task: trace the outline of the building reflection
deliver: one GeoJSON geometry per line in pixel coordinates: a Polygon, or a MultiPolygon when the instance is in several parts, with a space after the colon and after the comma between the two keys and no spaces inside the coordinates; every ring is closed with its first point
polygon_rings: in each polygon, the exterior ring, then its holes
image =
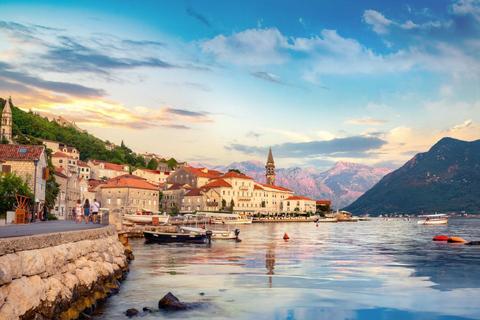
{"type": "Polygon", "coordinates": [[[266,256],[266,269],[269,271],[265,274],[269,275],[269,286],[272,287],[272,275],[274,275],[275,261],[275,244],[270,243],[267,247],[266,256]]]}

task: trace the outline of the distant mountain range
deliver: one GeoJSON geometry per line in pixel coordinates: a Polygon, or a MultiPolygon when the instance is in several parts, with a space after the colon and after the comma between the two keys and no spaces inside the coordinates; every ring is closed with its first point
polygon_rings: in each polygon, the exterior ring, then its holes
{"type": "Polygon", "coordinates": [[[357,215],[368,213],[375,217],[380,214],[393,213],[440,213],[455,212],[480,213],[480,140],[469,142],[448,138],[443,138],[426,153],[420,153],[416,155],[402,167],[387,175],[372,188],[345,209],[357,215]]]}
{"type": "MultiPolygon", "coordinates": [[[[393,170],[385,167],[379,168],[374,168],[358,164],[346,162],[338,162],[326,172],[319,173],[313,169],[309,169],[296,167],[276,169],[276,185],[292,190],[294,194],[310,198],[316,200],[328,200],[332,201],[332,209],[338,209],[350,204],[379,181],[384,175],[389,173],[393,170]]],[[[213,166],[203,163],[189,163],[195,167],[205,167],[227,173],[229,169],[236,169],[258,182],[262,183],[266,183],[265,172],[265,163],[258,161],[246,161],[242,162],[235,162],[227,166],[213,166]]]]}

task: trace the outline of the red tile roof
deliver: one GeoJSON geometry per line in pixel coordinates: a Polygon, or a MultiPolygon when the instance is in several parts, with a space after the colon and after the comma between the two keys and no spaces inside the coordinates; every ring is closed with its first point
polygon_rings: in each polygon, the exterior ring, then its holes
{"type": "Polygon", "coordinates": [[[7,160],[29,160],[40,159],[42,154],[44,151],[44,146],[32,145],[14,145],[0,144],[0,158],[7,160]],[[18,151],[25,149],[25,153],[21,153],[18,151]]]}
{"type": "Polygon", "coordinates": [[[199,177],[213,178],[217,178],[220,176],[220,172],[215,170],[210,170],[203,168],[185,167],[184,168],[199,177]],[[202,170],[206,170],[207,172],[202,171],[202,170]]]}
{"type": "Polygon", "coordinates": [[[316,201],[305,197],[299,196],[292,196],[284,200],[301,200],[314,201],[316,201]]]}
{"type": "Polygon", "coordinates": [[[67,158],[76,160],[74,158],[69,155],[65,154],[61,152],[57,152],[51,156],[53,157],[51,158],[67,158]]]}
{"type": "Polygon", "coordinates": [[[64,171],[63,168],[58,168],[56,167],[55,169],[55,173],[54,174],[61,177],[66,178],[67,178],[69,177],[62,172],[64,171]]]}
{"type": "Polygon", "coordinates": [[[121,165],[110,163],[106,161],[100,160],[90,159],[93,165],[97,166],[103,163],[105,167],[105,169],[109,170],[120,171],[124,171],[123,168],[126,165],[121,165]]]}
{"type": "Polygon", "coordinates": [[[88,164],[82,161],[78,160],[77,163],[78,166],[82,167],[86,167],[90,168],[89,165],[86,165],[88,164]]]}
{"type": "Polygon", "coordinates": [[[146,181],[146,179],[141,177],[129,174],[125,174],[117,177],[111,178],[105,181],[108,183],[113,182],[111,181],[116,181],[118,179],[134,179],[146,181]]]}
{"type": "Polygon", "coordinates": [[[276,189],[281,191],[292,192],[291,190],[281,187],[277,186],[269,185],[267,184],[257,183],[262,186],[271,188],[276,189]]]}
{"type": "Polygon", "coordinates": [[[199,196],[203,195],[202,190],[199,188],[191,188],[190,191],[189,191],[184,195],[185,197],[188,196],[199,196]]]}
{"type": "Polygon", "coordinates": [[[237,178],[248,179],[255,180],[252,178],[234,171],[231,171],[219,177],[223,179],[228,178],[237,178]]]}
{"type": "Polygon", "coordinates": [[[316,203],[318,205],[331,205],[331,201],[327,200],[317,200],[316,203]]]}
{"type": "Polygon", "coordinates": [[[265,189],[260,186],[256,184],[254,185],[254,189],[260,190],[264,190],[265,189]]]}
{"type": "Polygon", "coordinates": [[[105,188],[122,188],[127,187],[131,188],[144,189],[159,191],[158,187],[152,184],[145,181],[140,180],[138,179],[124,178],[122,179],[115,179],[115,181],[109,182],[105,185],[101,185],[100,188],[104,189],[105,188]]]}
{"type": "Polygon", "coordinates": [[[203,188],[207,188],[222,187],[232,187],[231,185],[224,180],[222,179],[217,179],[203,186],[203,188]]]}
{"type": "Polygon", "coordinates": [[[152,173],[156,174],[160,174],[161,172],[158,170],[152,170],[140,168],[137,170],[141,170],[143,171],[152,173]]]}
{"type": "Polygon", "coordinates": [[[171,186],[166,190],[177,190],[182,189],[182,188],[185,184],[174,183],[175,184],[171,184],[173,185],[171,186]]]}

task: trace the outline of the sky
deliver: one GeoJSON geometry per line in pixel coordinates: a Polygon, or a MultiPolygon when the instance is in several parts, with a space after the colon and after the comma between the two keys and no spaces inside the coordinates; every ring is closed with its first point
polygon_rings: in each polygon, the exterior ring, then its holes
{"type": "Polygon", "coordinates": [[[480,140],[480,0],[357,1],[353,0],[319,1],[307,0],[245,1],[164,1],[160,0],[126,1],[119,0],[45,1],[1,0],[0,8],[0,97],[11,97],[15,106],[36,112],[51,119],[61,115],[101,139],[118,144],[122,141],[137,153],[148,152],[185,161],[221,165],[250,160],[266,161],[270,147],[277,168],[296,166],[324,171],[338,161],[354,162],[376,167],[385,166],[396,169],[418,152],[425,152],[441,138],[450,137],[468,141],[480,140]]]}

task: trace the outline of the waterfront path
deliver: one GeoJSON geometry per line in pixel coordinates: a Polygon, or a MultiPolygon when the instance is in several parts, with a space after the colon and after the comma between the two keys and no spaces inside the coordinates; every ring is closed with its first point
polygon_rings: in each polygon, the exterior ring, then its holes
{"type": "Polygon", "coordinates": [[[87,230],[92,229],[105,227],[107,225],[101,224],[95,224],[91,222],[87,224],[83,223],[77,223],[73,220],[54,220],[42,222],[37,220],[37,222],[31,223],[14,225],[2,226],[0,228],[0,238],[15,237],[29,236],[33,235],[42,234],[64,232],[83,230],[87,230]]]}

